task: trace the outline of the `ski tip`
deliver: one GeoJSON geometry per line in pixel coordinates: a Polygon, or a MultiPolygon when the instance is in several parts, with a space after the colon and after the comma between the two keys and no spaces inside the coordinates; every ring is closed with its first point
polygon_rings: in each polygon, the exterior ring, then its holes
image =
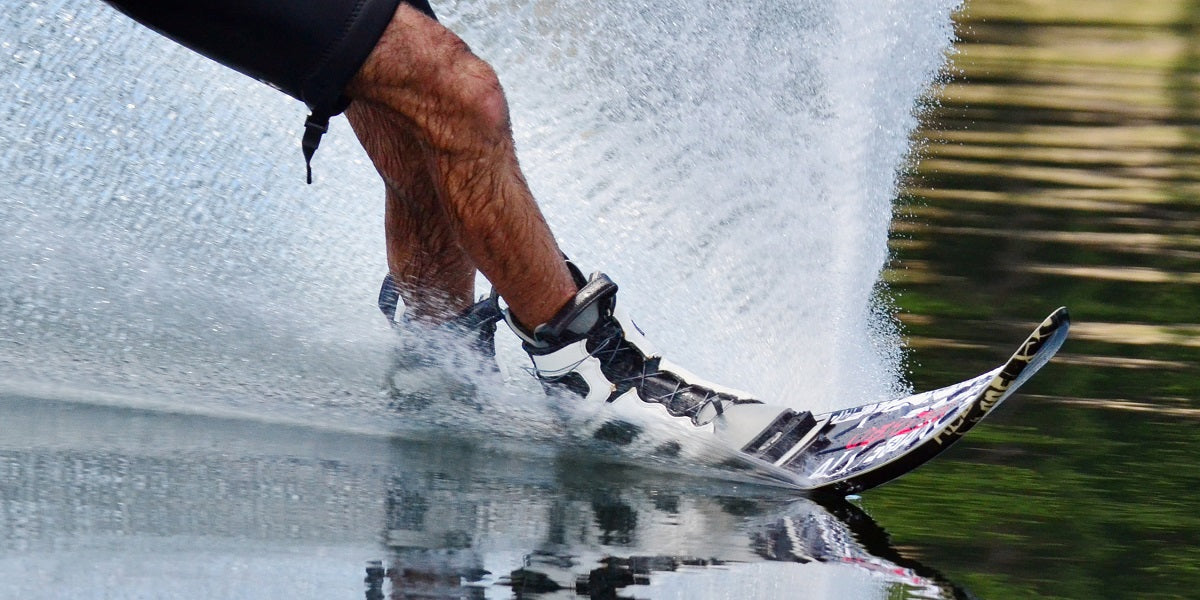
{"type": "Polygon", "coordinates": [[[1006,375],[1011,378],[1005,397],[1026,381],[1052,358],[1064,343],[1067,337],[1070,325],[1069,313],[1066,307],[1060,307],[1049,315],[1032,333],[1003,367],[1006,375]]]}
{"type": "Polygon", "coordinates": [[[1067,307],[1063,306],[1052,312],[1046,320],[1048,323],[1052,323],[1057,327],[1069,326],[1071,320],[1068,309],[1067,307]]]}
{"type": "Polygon", "coordinates": [[[1052,347],[1051,354],[1058,348],[1067,335],[1071,321],[1068,309],[1064,307],[1060,307],[1051,313],[1035,330],[1026,343],[1025,349],[1037,351],[1044,345],[1052,347]]]}
{"type": "Polygon", "coordinates": [[[1049,315],[1039,328],[1039,331],[1043,332],[1053,338],[1051,344],[1055,352],[1065,339],[1070,327],[1071,321],[1068,309],[1065,307],[1060,307],[1049,315]]]}

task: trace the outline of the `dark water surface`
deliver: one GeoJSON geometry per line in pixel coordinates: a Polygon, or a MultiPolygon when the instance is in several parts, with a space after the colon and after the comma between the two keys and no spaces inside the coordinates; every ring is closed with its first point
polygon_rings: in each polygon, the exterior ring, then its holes
{"type": "Polygon", "coordinates": [[[912,350],[911,372],[917,388],[936,386],[993,363],[1026,326],[1057,305],[1070,306],[1074,320],[1072,336],[1057,359],[984,426],[933,465],[865,497],[865,504],[908,555],[936,565],[980,598],[1195,598],[1200,588],[1200,403],[1200,274],[1200,94],[1200,3],[975,0],[962,13],[955,75],[919,137],[928,142],[910,181],[892,237],[897,259],[889,275],[912,350]]]}

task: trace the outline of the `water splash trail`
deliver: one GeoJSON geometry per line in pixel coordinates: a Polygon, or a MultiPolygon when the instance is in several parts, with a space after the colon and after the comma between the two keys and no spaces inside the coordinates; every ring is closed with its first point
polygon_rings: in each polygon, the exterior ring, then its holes
{"type": "MultiPolygon", "coordinates": [[[[883,263],[896,173],[906,159],[917,99],[936,78],[952,38],[950,0],[720,3],[692,2],[581,4],[471,0],[438,6],[445,20],[497,68],[509,94],[522,164],[562,243],[586,269],[605,269],[622,285],[622,300],[652,337],[679,362],[713,379],[798,405],[825,408],[893,394],[903,387],[898,337],[876,308],[875,289],[883,263]]],[[[303,106],[174,46],[91,0],[21,2],[0,15],[0,86],[6,98],[0,111],[0,379],[161,398],[164,402],[270,414],[283,408],[319,419],[371,420],[387,409],[379,389],[393,339],[371,307],[382,265],[380,184],[343,121],[337,122],[316,163],[317,184],[305,187],[297,142],[303,106]]]]}

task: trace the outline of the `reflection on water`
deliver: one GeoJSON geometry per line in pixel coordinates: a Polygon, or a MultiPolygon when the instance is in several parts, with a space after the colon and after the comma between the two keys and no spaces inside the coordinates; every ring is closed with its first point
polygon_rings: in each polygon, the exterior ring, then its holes
{"type": "Polygon", "coordinates": [[[919,137],[928,140],[910,183],[892,243],[897,259],[890,275],[913,350],[913,378],[917,388],[934,387],[988,366],[1021,329],[1017,325],[1063,303],[1073,310],[1072,338],[1057,359],[1010,404],[937,463],[865,499],[899,539],[985,597],[1193,597],[1200,584],[1200,507],[1193,492],[1200,483],[1200,438],[1195,432],[1200,411],[1200,332],[1196,307],[1200,299],[1200,103],[1200,3],[1034,0],[970,0],[961,16],[956,70],[919,137]],[[923,527],[930,514],[951,515],[971,536],[923,527]]]}
{"type": "Polygon", "coordinates": [[[783,589],[789,597],[942,598],[962,595],[935,572],[901,556],[887,544],[886,535],[866,514],[848,503],[825,506],[762,489],[702,479],[674,478],[531,448],[474,447],[450,442],[426,443],[241,421],[5,397],[0,403],[0,553],[0,569],[9,597],[158,597],[351,598],[365,592],[367,598],[592,597],[776,598],[783,589]]]}

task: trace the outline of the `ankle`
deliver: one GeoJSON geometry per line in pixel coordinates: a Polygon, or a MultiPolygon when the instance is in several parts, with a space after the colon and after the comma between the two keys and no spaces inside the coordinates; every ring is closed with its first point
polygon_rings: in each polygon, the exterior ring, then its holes
{"type": "MultiPolygon", "coordinates": [[[[603,273],[594,273],[586,282],[582,282],[578,289],[558,310],[552,317],[532,329],[510,311],[506,312],[506,319],[516,335],[524,342],[527,348],[543,350],[547,348],[561,346],[586,337],[604,317],[610,316],[614,307],[617,285],[603,273]]],[[[577,278],[583,280],[581,273],[577,278]]],[[[572,271],[579,272],[572,266],[572,271]]]]}
{"type": "Polygon", "coordinates": [[[415,292],[407,286],[402,286],[399,278],[388,272],[381,287],[378,302],[379,308],[392,324],[403,322],[434,328],[452,323],[471,310],[475,303],[470,290],[449,292],[433,289],[425,289],[415,292]]]}

